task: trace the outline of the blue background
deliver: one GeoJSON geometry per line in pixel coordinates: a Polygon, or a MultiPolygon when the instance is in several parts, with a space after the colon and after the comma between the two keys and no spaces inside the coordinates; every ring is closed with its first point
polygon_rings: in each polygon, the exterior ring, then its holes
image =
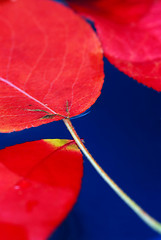
{"type": "MultiPolygon", "coordinates": [[[[86,145],[98,162],[121,187],[146,210],[156,218],[161,220],[161,176],[160,172],[161,166],[161,148],[160,129],[161,109],[160,94],[155,91],[144,86],[129,78],[116,69],[105,60],[105,83],[100,97],[87,116],[74,120],[73,123],[80,136],[85,139],[86,145]]],[[[67,219],[57,231],[55,235],[52,239],[69,240],[141,240],[153,239],[160,240],[159,236],[145,225],[116,195],[103,181],[84,157],[84,175],[82,189],[78,201],[73,210],[67,219]]]]}
{"type": "MultiPolygon", "coordinates": [[[[98,162],[104,169],[119,185],[126,192],[147,211],[156,218],[161,221],[161,131],[161,94],[142,85],[120,72],[105,59],[105,83],[100,97],[92,108],[90,114],[72,121],[80,137],[84,139],[87,147],[98,162]]],[[[145,225],[116,195],[104,182],[84,157],[84,174],[81,192],[76,205],[65,221],[57,230],[49,240],[153,240],[160,240],[159,236],[145,225]]],[[[1,148],[23,142],[44,138],[72,138],[61,121],[39,127],[10,134],[0,134],[0,144],[1,148]]]]}

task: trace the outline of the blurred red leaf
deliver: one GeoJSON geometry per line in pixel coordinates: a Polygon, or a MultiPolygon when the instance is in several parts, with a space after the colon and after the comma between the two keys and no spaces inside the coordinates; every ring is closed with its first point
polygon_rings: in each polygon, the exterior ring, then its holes
{"type": "Polygon", "coordinates": [[[66,216],[71,209],[77,198],[81,185],[81,181],[83,168],[82,155],[73,141],[56,139],[54,140],[43,140],[16,145],[2,150],[0,150],[0,231],[0,235],[2,240],[45,240],[49,235],[60,223],[66,216]]]}
{"type": "Polygon", "coordinates": [[[104,49],[105,55],[109,60],[113,64],[120,70],[147,86],[161,92],[161,0],[112,0],[108,1],[102,0],[92,0],[82,1],[68,0],[72,7],[78,11],[81,14],[94,21],[96,28],[104,49]]]}
{"type": "Polygon", "coordinates": [[[62,119],[60,115],[72,117],[83,112],[91,106],[96,100],[100,94],[103,82],[103,72],[102,49],[95,33],[87,23],[69,9],[62,5],[48,0],[19,0],[15,1],[2,1],[0,4],[0,28],[1,30],[0,41],[0,110],[1,114],[0,119],[0,132],[8,132],[36,126],[56,120],[62,119]],[[31,111],[36,109],[38,111],[31,111]]]}

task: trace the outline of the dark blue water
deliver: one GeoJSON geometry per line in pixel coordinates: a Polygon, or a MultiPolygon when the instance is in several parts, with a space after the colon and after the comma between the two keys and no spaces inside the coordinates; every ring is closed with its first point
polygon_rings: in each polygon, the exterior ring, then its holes
{"type": "MultiPolygon", "coordinates": [[[[124,75],[116,69],[105,60],[105,71],[106,77],[103,89],[102,94],[92,109],[90,114],[82,118],[74,120],[73,123],[81,137],[85,139],[86,145],[90,151],[100,164],[121,187],[146,210],[156,218],[161,220],[161,176],[160,172],[161,166],[161,126],[160,122],[161,114],[161,97],[159,93],[140,84],[124,75]]],[[[53,240],[118,240],[147,240],[152,239],[159,240],[159,236],[151,230],[126,206],[104,182],[92,168],[84,157],[84,175],[82,189],[78,201],[70,215],[53,236],[53,240]]]]}
{"type": "MultiPolygon", "coordinates": [[[[121,187],[147,211],[156,218],[161,221],[161,95],[155,91],[144,86],[129,78],[117,70],[105,59],[105,83],[100,97],[92,108],[90,113],[84,117],[73,120],[73,124],[81,138],[85,139],[86,146],[98,162],[121,187]]],[[[82,187],[77,203],[67,218],[49,240],[160,240],[159,236],[145,225],[115,194],[103,181],[84,157],[84,175],[82,187]]],[[[0,144],[1,148],[26,141],[44,138],[71,138],[62,122],[55,122],[44,126],[10,134],[0,134],[0,144]]]]}

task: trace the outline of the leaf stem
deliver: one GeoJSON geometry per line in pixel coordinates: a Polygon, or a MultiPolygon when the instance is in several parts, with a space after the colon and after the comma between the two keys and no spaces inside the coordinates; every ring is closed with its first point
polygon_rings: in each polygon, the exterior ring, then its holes
{"type": "Polygon", "coordinates": [[[161,224],[147,213],[135,202],[116,184],[108,175],[99,165],[92,156],[87,149],[79,137],[72,124],[69,118],[65,118],[67,119],[63,119],[64,123],[78,146],[84,154],[95,169],[98,173],[103,179],[114,191],[135,213],[151,228],[155,231],[161,234],[161,224]]]}

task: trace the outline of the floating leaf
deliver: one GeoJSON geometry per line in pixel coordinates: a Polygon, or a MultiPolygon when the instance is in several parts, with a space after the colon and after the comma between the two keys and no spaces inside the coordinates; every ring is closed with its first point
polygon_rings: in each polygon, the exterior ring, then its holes
{"type": "Polygon", "coordinates": [[[76,200],[80,190],[83,167],[82,155],[76,146],[74,142],[75,141],[54,139],[55,140],[43,140],[16,145],[2,150],[0,150],[0,233],[1,239],[6,240],[45,240],[49,235],[61,222],[66,216],[71,209],[76,200]]]}
{"type": "Polygon", "coordinates": [[[107,1],[103,0],[94,0],[80,1],[68,0],[72,7],[82,14],[94,21],[98,34],[103,46],[105,54],[109,61],[126,74],[147,86],[161,92],[161,16],[161,0],[124,0],[126,1],[114,0],[107,1]]]}
{"type": "Polygon", "coordinates": [[[0,27],[1,31],[0,38],[0,111],[0,132],[8,132],[36,126],[66,117],[71,117],[80,114],[90,107],[96,100],[100,94],[103,82],[103,70],[102,49],[95,33],[87,23],[65,6],[48,0],[19,0],[15,1],[2,1],[0,4],[0,27]]]}

